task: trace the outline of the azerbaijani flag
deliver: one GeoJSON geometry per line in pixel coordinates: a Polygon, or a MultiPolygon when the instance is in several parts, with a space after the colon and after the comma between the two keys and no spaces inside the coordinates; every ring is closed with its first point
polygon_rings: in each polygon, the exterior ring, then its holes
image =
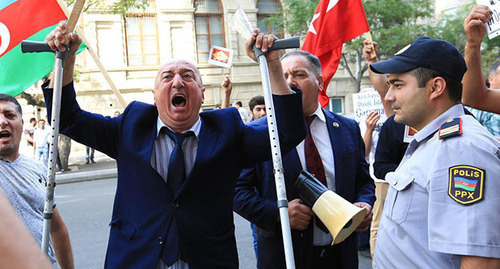
{"type": "Polygon", "coordinates": [[[58,23],[58,22],[67,18],[65,14],[58,4],[57,0],[0,0],[0,93],[4,93],[15,96],[21,93],[29,87],[52,71],[54,63],[54,55],[50,53],[22,53],[20,44],[24,39],[35,41],[44,41],[46,36],[58,23]]]}
{"type": "Polygon", "coordinates": [[[477,180],[471,180],[460,177],[455,177],[454,180],[454,184],[455,188],[459,188],[470,191],[475,191],[476,186],[477,184],[477,180]]]}

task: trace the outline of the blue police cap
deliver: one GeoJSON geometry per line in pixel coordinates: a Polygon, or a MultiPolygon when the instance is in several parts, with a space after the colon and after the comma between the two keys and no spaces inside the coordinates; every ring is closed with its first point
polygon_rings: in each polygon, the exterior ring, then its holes
{"type": "Polygon", "coordinates": [[[447,76],[460,82],[467,69],[465,61],[463,57],[454,45],[446,41],[420,36],[412,42],[412,43],[401,50],[391,59],[375,63],[369,66],[373,72],[381,74],[402,73],[412,70],[419,67],[423,67],[437,71],[447,76]]]}

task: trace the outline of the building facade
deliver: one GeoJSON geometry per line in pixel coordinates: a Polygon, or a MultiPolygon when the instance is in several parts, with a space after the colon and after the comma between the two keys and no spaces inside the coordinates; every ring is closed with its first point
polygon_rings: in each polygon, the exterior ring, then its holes
{"type": "MultiPolygon", "coordinates": [[[[258,65],[247,57],[244,46],[245,42],[244,38],[230,27],[231,20],[238,9],[243,9],[252,25],[257,26],[265,32],[271,32],[282,38],[286,36],[283,30],[266,24],[264,19],[276,13],[281,6],[280,0],[150,0],[147,8],[129,11],[124,15],[111,13],[102,3],[92,6],[82,13],[79,23],[83,31],[87,44],[92,48],[127,103],[136,100],[153,104],[152,90],[157,71],[160,65],[171,59],[186,59],[196,63],[201,72],[203,83],[206,88],[205,99],[202,110],[214,109],[221,104],[222,98],[221,81],[228,75],[234,84],[230,102],[242,101],[245,107],[254,95],[262,95],[261,78],[258,65]],[[212,45],[232,49],[234,53],[232,67],[228,69],[206,63],[209,51],[212,45]]],[[[111,116],[117,111],[122,112],[124,107],[118,100],[90,53],[86,50],[78,56],[75,82],[79,103],[83,109],[111,116]]],[[[330,98],[329,110],[348,116],[353,117],[352,94],[356,92],[354,84],[345,70],[340,65],[326,92],[330,98]]],[[[449,12],[457,6],[470,1],[447,1],[435,0],[436,13],[449,12]]],[[[33,114],[37,118],[45,117],[44,109],[25,108],[26,122],[33,114]]],[[[367,72],[365,72],[360,88],[371,87],[367,72]]]]}
{"type": "MultiPolygon", "coordinates": [[[[249,59],[246,55],[244,46],[245,42],[241,35],[231,29],[230,22],[237,9],[243,9],[247,15],[251,25],[257,25],[266,32],[271,32],[280,37],[284,37],[284,31],[266,24],[264,19],[276,13],[281,5],[278,0],[169,0],[165,1],[151,0],[145,10],[130,11],[124,15],[112,14],[93,7],[82,14],[80,21],[87,42],[94,50],[127,103],[136,100],[153,103],[152,89],[157,70],[161,64],[171,59],[185,59],[195,62],[200,70],[206,91],[202,110],[213,109],[220,105],[222,98],[220,84],[225,76],[229,76],[234,84],[231,102],[242,101],[245,107],[254,95],[262,95],[261,78],[257,64],[249,59]],[[211,45],[229,48],[234,51],[232,68],[224,68],[206,63],[211,45]]],[[[82,108],[112,116],[114,111],[121,111],[125,108],[119,103],[90,53],[84,52],[78,56],[77,65],[78,74],[76,86],[82,108]]],[[[345,105],[345,98],[351,93],[348,76],[343,77],[341,68],[328,90],[328,94],[335,98],[333,107],[339,112],[349,111],[349,105],[345,105]]]]}

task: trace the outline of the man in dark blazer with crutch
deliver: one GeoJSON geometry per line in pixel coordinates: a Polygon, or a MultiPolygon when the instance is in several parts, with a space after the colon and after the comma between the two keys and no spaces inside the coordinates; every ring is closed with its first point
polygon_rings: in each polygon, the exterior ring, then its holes
{"type": "MultiPolygon", "coordinates": [[[[102,152],[117,160],[118,176],[105,268],[230,268],[239,268],[234,233],[232,206],[235,181],[242,169],[271,157],[267,126],[245,126],[236,109],[230,108],[199,113],[204,97],[204,92],[199,71],[194,64],[187,61],[171,61],[160,67],[153,90],[155,105],[138,102],[131,102],[121,115],[114,118],[106,117],[81,110],[77,103],[72,81],[76,50],[82,41],[76,34],[67,32],[65,21],[46,37],[46,42],[54,49],[64,50],[63,44],[70,40],[70,51],[64,68],[60,131],[75,140],[102,152]]],[[[302,114],[300,89],[294,94],[283,78],[278,51],[266,53],[270,72],[270,81],[275,100],[280,139],[285,153],[301,141],[305,135],[305,126],[302,114]]],[[[248,55],[255,60],[255,55],[250,48],[253,43],[266,52],[276,38],[271,35],[262,35],[257,30],[247,42],[248,55]]],[[[45,85],[44,92],[49,116],[52,106],[52,85],[45,85]]]]}

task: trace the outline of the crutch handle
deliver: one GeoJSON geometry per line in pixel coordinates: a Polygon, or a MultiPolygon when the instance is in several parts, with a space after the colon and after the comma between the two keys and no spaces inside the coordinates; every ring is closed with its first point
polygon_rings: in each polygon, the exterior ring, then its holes
{"type": "MultiPolygon", "coordinates": [[[[300,39],[297,35],[296,37],[287,38],[274,41],[272,47],[268,48],[268,51],[278,50],[292,48],[299,48],[300,46],[300,39]]],[[[262,50],[255,47],[255,45],[254,44],[253,48],[257,58],[265,54],[262,50]]]]}
{"type": "Polygon", "coordinates": [[[43,42],[33,41],[25,40],[21,42],[21,49],[23,53],[40,52],[54,52],[47,43],[43,42]]]}

